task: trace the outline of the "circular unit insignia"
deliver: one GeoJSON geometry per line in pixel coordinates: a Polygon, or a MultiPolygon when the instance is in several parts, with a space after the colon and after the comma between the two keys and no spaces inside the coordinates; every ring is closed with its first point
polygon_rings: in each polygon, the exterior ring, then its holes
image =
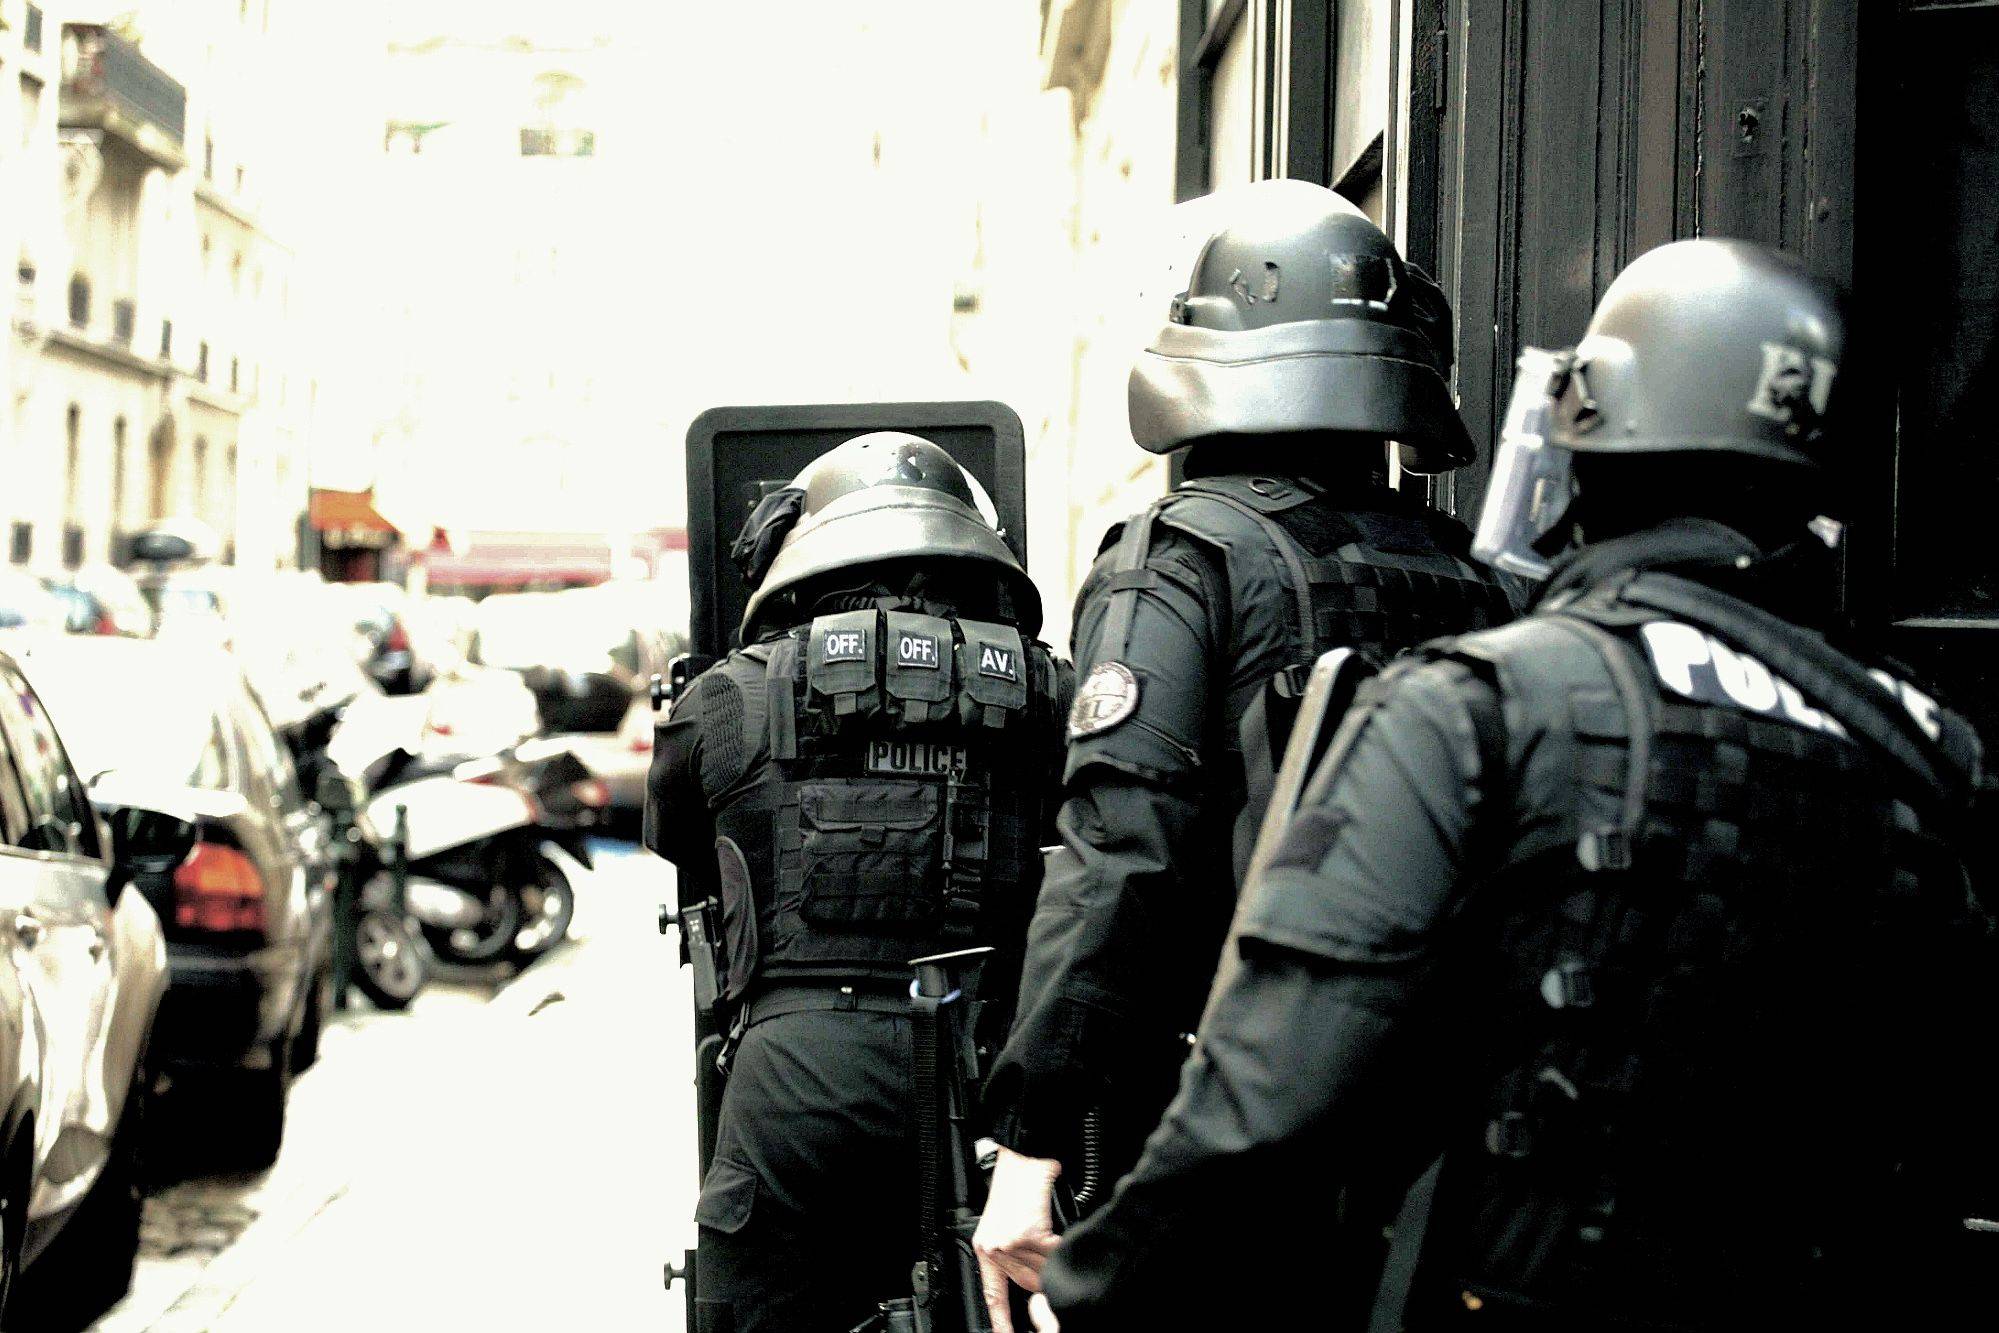
{"type": "Polygon", "coordinates": [[[1102,663],[1093,668],[1076,692],[1069,717],[1068,733],[1072,740],[1100,733],[1122,722],[1133,714],[1138,704],[1140,689],[1138,680],[1128,667],[1115,661],[1102,663]]]}

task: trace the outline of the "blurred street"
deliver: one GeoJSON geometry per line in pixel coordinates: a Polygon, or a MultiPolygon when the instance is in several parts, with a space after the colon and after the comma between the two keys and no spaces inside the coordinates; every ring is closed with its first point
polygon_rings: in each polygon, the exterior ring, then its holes
{"type": "Polygon", "coordinates": [[[361,1002],[329,1027],[320,1063],[295,1083],[287,1138],[278,1164],[264,1175],[192,1175],[148,1200],[133,1294],[94,1327],[107,1333],[343,1329],[682,1329],[681,1293],[662,1290],[661,1264],[687,1247],[693,1198],[691,1102],[684,1092],[687,1003],[671,940],[656,933],[655,909],[670,887],[670,869],[630,844],[598,841],[599,871],[580,887],[572,939],[509,983],[441,976],[405,1015],[381,1014],[361,1002]]]}

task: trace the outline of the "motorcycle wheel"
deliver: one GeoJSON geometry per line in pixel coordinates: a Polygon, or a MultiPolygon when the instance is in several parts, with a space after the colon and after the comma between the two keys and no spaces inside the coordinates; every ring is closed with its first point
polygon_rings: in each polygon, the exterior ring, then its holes
{"type": "Polygon", "coordinates": [[[521,888],[517,894],[523,904],[522,923],[514,938],[514,955],[523,961],[543,955],[566,938],[574,916],[575,905],[573,888],[564,872],[545,857],[536,856],[533,861],[534,882],[521,888]]]}
{"type": "Polygon", "coordinates": [[[473,965],[488,963],[504,956],[511,947],[522,922],[522,908],[519,892],[513,887],[496,883],[487,891],[485,915],[476,926],[455,928],[426,925],[422,927],[423,936],[438,957],[454,963],[473,965]]]}
{"type": "Polygon", "coordinates": [[[352,980],[377,1009],[399,1011],[407,1008],[428,981],[429,967],[422,945],[407,918],[386,911],[367,910],[355,922],[355,967],[352,980]]]}

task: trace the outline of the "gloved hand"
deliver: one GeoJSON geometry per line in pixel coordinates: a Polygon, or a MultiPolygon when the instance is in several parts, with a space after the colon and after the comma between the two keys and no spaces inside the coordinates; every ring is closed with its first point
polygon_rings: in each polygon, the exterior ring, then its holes
{"type": "Polygon", "coordinates": [[[983,1291],[995,1333],[1014,1333],[1009,1311],[1008,1290],[1009,1281],[1034,1294],[1041,1290],[1040,1272],[1060,1240],[1053,1232],[1053,1186],[1061,1170],[1060,1161],[1027,1157],[1001,1146],[984,1211],[972,1242],[980,1264],[983,1291]]]}

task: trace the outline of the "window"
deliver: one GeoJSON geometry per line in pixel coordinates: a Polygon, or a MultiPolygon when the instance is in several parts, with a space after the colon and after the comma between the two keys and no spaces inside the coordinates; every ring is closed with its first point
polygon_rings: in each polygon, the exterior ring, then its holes
{"type": "Polygon", "coordinates": [[[24,148],[32,148],[40,120],[43,84],[33,76],[25,72],[20,75],[21,143],[24,148]]]}
{"type": "Polygon", "coordinates": [[[87,328],[90,320],[91,302],[91,285],[87,276],[79,272],[73,275],[68,289],[68,312],[71,326],[79,330],[87,328]]]}
{"type": "Polygon", "coordinates": [[[64,519],[66,524],[76,524],[80,513],[81,467],[80,447],[81,427],[81,409],[73,403],[67,408],[65,430],[66,441],[64,493],[64,519]]]}
{"type": "Polygon", "coordinates": [[[110,485],[110,518],[114,528],[122,526],[124,519],[128,437],[128,424],[126,418],[120,416],[114,421],[110,485]]]}
{"type": "Polygon", "coordinates": [[[208,380],[209,373],[210,348],[207,342],[203,341],[198,346],[195,374],[197,379],[205,384],[208,380]]]}
{"type": "Polygon", "coordinates": [[[234,718],[252,782],[246,785],[245,795],[265,802],[279,811],[301,808],[305,803],[291,762],[256,698],[239,679],[235,691],[234,718]]]}
{"type": "Polygon", "coordinates": [[[203,179],[212,181],[214,177],[215,157],[215,146],[213,138],[210,136],[205,138],[203,152],[203,179]]]}
{"type": "Polygon", "coordinates": [[[229,389],[231,393],[239,393],[241,388],[240,369],[240,358],[232,356],[230,360],[229,383],[229,389]]]}
{"type": "Polygon", "coordinates": [[[205,516],[209,486],[208,463],[209,441],[204,437],[196,437],[193,448],[193,458],[194,510],[197,517],[205,516]]]}
{"type": "Polygon", "coordinates": [[[28,828],[20,843],[25,849],[83,856],[98,855],[95,821],[80,780],[75,775],[54,729],[33,692],[16,672],[0,667],[0,718],[15,758],[25,800],[28,828]]]}
{"type": "Polygon", "coordinates": [[[0,734],[0,836],[10,845],[19,846],[29,830],[25,798],[11,749],[6,743],[4,736],[0,734]]]}
{"type": "Polygon", "coordinates": [[[579,129],[562,129],[528,126],[519,131],[520,155],[524,157],[594,157],[594,131],[579,129]]]}
{"type": "Polygon", "coordinates": [[[164,422],[154,432],[150,445],[150,481],[149,514],[152,519],[166,518],[171,494],[171,480],[175,439],[170,426],[164,422]]]}
{"type": "Polygon", "coordinates": [[[1181,6],[1178,129],[1175,193],[1182,200],[1262,175],[1255,161],[1252,125],[1254,71],[1252,35],[1247,0],[1184,0],[1181,6]]]}
{"type": "MultiPolygon", "coordinates": [[[[1894,496],[1888,577],[1883,581],[1889,615],[1922,628],[1999,628],[1999,558],[1985,542],[1966,539],[1984,527],[1984,498],[1999,478],[1993,449],[1994,365],[1999,363],[1999,277],[1993,272],[1999,244],[1990,222],[1990,184],[1999,168],[1999,10],[1969,7],[1915,11],[1904,16],[1893,102],[1898,126],[1910,135],[1899,155],[1910,209],[1893,213],[1933,279],[1904,287],[1890,279],[1896,325],[1890,374],[1895,392],[1893,470],[1881,469],[1882,491],[1894,496]]],[[[1893,271],[1893,261],[1874,251],[1874,268],[1859,271],[1862,278],[1893,271]]],[[[1886,178],[1873,197],[1887,199],[1886,178]]]]}

